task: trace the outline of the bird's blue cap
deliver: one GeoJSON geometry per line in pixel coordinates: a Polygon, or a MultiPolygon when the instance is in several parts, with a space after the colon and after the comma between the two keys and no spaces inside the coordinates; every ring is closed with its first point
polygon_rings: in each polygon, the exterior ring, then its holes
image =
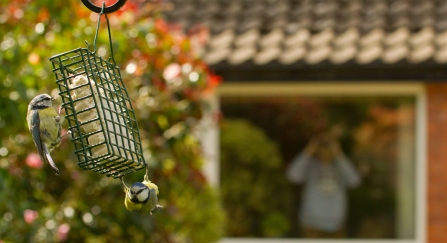
{"type": "Polygon", "coordinates": [[[136,182],[132,184],[131,187],[137,187],[141,188],[142,187],[146,187],[146,185],[141,182],[136,182]]]}
{"type": "Polygon", "coordinates": [[[54,98],[47,94],[40,94],[36,96],[32,99],[31,103],[34,102],[35,102],[46,99],[46,98],[50,98],[52,101],[54,98]]]}

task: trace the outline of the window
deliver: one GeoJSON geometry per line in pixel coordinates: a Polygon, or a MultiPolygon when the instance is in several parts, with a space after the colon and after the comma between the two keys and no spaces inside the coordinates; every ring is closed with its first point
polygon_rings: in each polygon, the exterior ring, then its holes
{"type": "MultiPolygon", "coordinates": [[[[219,103],[224,115],[220,138],[220,166],[213,178],[219,178],[225,207],[229,215],[228,237],[222,241],[226,243],[261,242],[306,242],[306,228],[299,216],[305,190],[309,190],[305,181],[297,185],[291,183],[286,176],[287,169],[297,156],[306,146],[315,134],[324,132],[337,141],[362,180],[356,188],[346,189],[347,209],[342,230],[343,242],[348,239],[352,242],[422,242],[425,238],[425,109],[423,85],[403,83],[399,84],[375,83],[362,84],[344,83],[290,84],[256,83],[242,84],[224,84],[219,90],[219,103]]],[[[336,242],[333,235],[318,235],[318,242],[336,242]]]]}

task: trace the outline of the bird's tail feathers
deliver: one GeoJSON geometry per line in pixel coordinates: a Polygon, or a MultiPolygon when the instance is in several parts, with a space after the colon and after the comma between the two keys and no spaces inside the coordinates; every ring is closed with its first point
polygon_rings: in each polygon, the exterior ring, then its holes
{"type": "Polygon", "coordinates": [[[48,162],[54,171],[56,175],[60,175],[59,169],[58,169],[51,156],[48,150],[45,145],[44,143],[43,146],[43,147],[46,158],[48,162]]]}

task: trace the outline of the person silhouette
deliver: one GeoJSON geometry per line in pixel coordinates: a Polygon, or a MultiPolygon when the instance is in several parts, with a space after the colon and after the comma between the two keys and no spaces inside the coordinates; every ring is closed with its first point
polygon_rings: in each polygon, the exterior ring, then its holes
{"type": "Polygon", "coordinates": [[[343,152],[338,142],[330,136],[326,134],[321,134],[314,137],[300,154],[297,155],[288,166],[286,174],[289,181],[295,184],[304,184],[304,188],[300,207],[299,218],[304,238],[345,238],[344,224],[346,219],[348,199],[347,198],[347,189],[357,187],[361,182],[360,175],[343,152]]]}

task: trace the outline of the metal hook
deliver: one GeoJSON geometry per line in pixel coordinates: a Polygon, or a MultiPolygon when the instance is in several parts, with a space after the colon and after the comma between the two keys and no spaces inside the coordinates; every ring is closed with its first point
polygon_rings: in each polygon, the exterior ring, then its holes
{"type": "Polygon", "coordinates": [[[105,16],[107,24],[109,40],[110,50],[111,53],[109,58],[109,62],[112,62],[113,60],[113,65],[116,65],[115,58],[114,60],[114,55],[112,43],[111,33],[110,29],[109,20],[107,16],[107,14],[105,14],[105,16]]]}
{"type": "Polygon", "coordinates": [[[149,176],[149,166],[150,165],[146,164],[146,172],[144,176],[144,181],[149,181],[149,178],[148,180],[149,176]]]}
{"type": "Polygon", "coordinates": [[[90,0],[81,0],[84,5],[89,9],[94,12],[98,13],[102,13],[100,12],[107,14],[112,13],[118,10],[122,7],[123,7],[127,0],[119,0],[114,4],[110,6],[105,8],[101,8],[91,3],[90,0]]]}
{"type": "MultiPolygon", "coordinates": [[[[111,63],[111,67],[113,68],[117,65],[116,64],[114,57],[114,53],[113,50],[111,33],[110,28],[109,20],[107,14],[104,14],[105,9],[105,2],[103,2],[101,11],[98,16],[97,26],[93,44],[93,51],[90,53],[94,55],[96,52],[96,43],[97,41],[100,24],[101,16],[104,15],[105,15],[107,25],[109,41],[110,50],[111,54],[109,58],[109,62],[111,63]]],[[[89,51],[90,47],[90,44],[85,40],[86,45],[87,43],[87,48],[89,51]]]]}
{"type": "MultiPolygon", "coordinates": [[[[98,35],[100,24],[101,17],[104,13],[103,12],[105,9],[105,2],[103,2],[101,11],[98,16],[97,26],[95,35],[93,45],[93,51],[90,53],[95,54],[96,52],[96,43],[98,35]]],[[[87,49],[90,49],[90,45],[86,39],[85,42],[87,45],[87,49]]],[[[107,23],[108,25],[108,21],[107,19],[107,23]]],[[[110,35],[110,32],[109,33],[110,35]]]]}
{"type": "Polygon", "coordinates": [[[125,183],[123,179],[123,176],[119,177],[119,178],[121,181],[126,191],[127,190],[129,189],[125,183]]]}

